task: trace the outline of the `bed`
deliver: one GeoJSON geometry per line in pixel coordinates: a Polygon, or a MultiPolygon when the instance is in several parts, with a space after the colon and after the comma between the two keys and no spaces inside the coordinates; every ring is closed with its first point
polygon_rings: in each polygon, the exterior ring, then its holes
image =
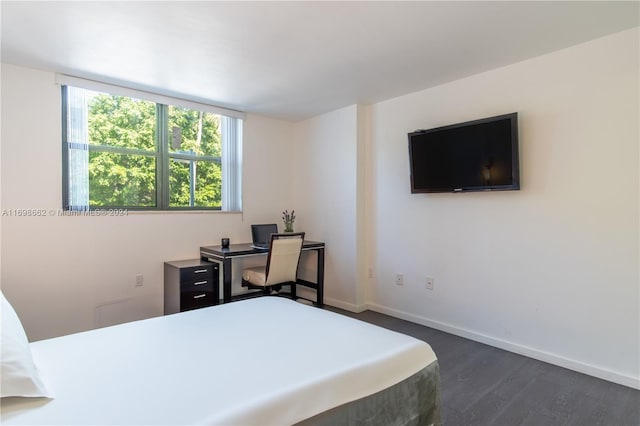
{"type": "Polygon", "coordinates": [[[416,339],[331,312],[276,297],[263,297],[139,321],[31,343],[30,349],[41,378],[54,398],[2,398],[1,424],[62,425],[114,424],[144,425],[155,424],[268,425],[411,424],[419,425],[440,424],[440,404],[438,362],[429,345],[416,339]]]}

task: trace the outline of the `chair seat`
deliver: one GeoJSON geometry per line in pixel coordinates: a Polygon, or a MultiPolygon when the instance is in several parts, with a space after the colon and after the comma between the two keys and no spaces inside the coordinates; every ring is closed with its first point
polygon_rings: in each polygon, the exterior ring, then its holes
{"type": "Polygon", "coordinates": [[[247,268],[243,270],[243,277],[242,275],[243,280],[248,282],[254,285],[261,286],[265,286],[266,280],[266,267],[257,267],[247,268]]]}

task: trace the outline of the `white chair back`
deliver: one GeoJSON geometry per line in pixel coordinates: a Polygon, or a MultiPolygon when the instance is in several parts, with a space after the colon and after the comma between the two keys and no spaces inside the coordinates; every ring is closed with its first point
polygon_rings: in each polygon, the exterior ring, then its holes
{"type": "Polygon", "coordinates": [[[265,285],[271,285],[286,282],[296,281],[297,270],[303,241],[303,234],[301,238],[298,234],[290,238],[284,237],[274,238],[271,243],[267,268],[267,275],[265,285]]]}

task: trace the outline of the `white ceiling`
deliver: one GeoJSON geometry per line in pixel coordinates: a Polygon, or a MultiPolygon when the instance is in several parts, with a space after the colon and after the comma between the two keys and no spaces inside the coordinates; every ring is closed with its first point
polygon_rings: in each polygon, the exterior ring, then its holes
{"type": "Polygon", "coordinates": [[[235,109],[294,121],[356,103],[368,104],[423,89],[536,56],[639,25],[639,2],[574,2],[267,2],[23,2],[1,1],[1,58],[5,62],[69,74],[214,104],[235,109]]]}

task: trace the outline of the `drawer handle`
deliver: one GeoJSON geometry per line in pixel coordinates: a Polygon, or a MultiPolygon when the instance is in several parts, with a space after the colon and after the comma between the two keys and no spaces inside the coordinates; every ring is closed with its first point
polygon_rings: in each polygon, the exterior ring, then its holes
{"type": "Polygon", "coordinates": [[[202,298],[206,296],[206,294],[200,294],[202,295],[197,295],[193,297],[193,299],[197,299],[202,298]]]}
{"type": "Polygon", "coordinates": [[[205,280],[206,281],[202,281],[194,282],[194,285],[199,285],[206,284],[209,282],[205,280]]]}
{"type": "Polygon", "coordinates": [[[203,269],[199,270],[195,270],[194,273],[203,273],[207,272],[207,269],[203,269]]]}

